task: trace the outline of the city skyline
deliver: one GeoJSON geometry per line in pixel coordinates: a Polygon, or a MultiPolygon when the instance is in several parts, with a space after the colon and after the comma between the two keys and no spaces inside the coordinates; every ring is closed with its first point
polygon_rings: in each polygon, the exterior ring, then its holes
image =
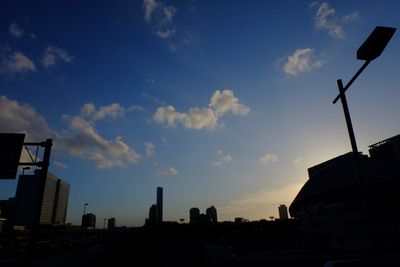
{"type": "MultiPolygon", "coordinates": [[[[113,5],[60,2],[0,3],[0,132],[27,132],[27,140],[38,142],[53,137],[50,171],[71,185],[66,222],[80,225],[84,203],[88,203],[86,212],[97,215],[97,227],[102,228],[104,218],[116,218],[118,225],[141,226],[149,213],[149,208],[154,201],[154,188],[164,187],[163,213],[165,221],[189,220],[189,208],[216,206],[219,221],[242,217],[252,220],[278,218],[278,207],[282,204],[289,206],[308,177],[307,168],[351,151],[341,107],[331,103],[338,93],[336,79],[342,79],[346,83],[363,62],[356,61],[356,51],[376,25],[398,27],[400,4],[395,1],[280,1],[230,2],[189,1],[185,2],[145,0],[128,2],[118,0],[113,5]]],[[[384,52],[358,79],[347,94],[359,150],[367,153],[367,146],[400,133],[398,76],[396,63],[400,60],[399,37],[395,35],[384,52]]],[[[15,196],[16,180],[1,180],[0,200],[15,196]]]]}

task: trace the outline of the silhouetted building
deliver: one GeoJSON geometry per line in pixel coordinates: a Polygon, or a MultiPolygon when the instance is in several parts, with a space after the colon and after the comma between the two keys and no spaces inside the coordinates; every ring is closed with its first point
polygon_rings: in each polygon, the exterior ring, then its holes
{"type": "Polygon", "coordinates": [[[191,208],[189,212],[190,212],[190,223],[202,223],[217,222],[217,211],[215,207],[213,206],[210,207],[206,209],[206,214],[200,213],[200,210],[196,207],[191,208]]]}
{"type": "Polygon", "coordinates": [[[150,207],[149,212],[149,217],[148,222],[150,223],[154,223],[156,222],[157,206],[158,205],[154,204],[150,207]]]}
{"type": "Polygon", "coordinates": [[[115,228],[116,226],[116,219],[112,217],[113,218],[108,219],[108,228],[109,230],[115,228]]]}
{"type": "Polygon", "coordinates": [[[65,224],[68,204],[70,185],[62,180],[58,179],[57,183],[55,199],[54,207],[53,212],[53,216],[52,223],[55,224],[65,224]]]}
{"type": "Polygon", "coordinates": [[[288,210],[286,205],[282,204],[278,207],[279,214],[279,218],[280,220],[284,220],[289,218],[288,214],[288,210]]]}
{"type": "Polygon", "coordinates": [[[210,207],[206,209],[206,214],[209,218],[211,222],[217,222],[217,211],[215,207],[214,206],[210,206],[210,207]]]}
{"type": "Polygon", "coordinates": [[[192,208],[191,208],[189,212],[190,214],[190,223],[192,223],[198,221],[200,213],[200,212],[199,208],[195,207],[194,207],[192,208]]]}
{"type": "Polygon", "coordinates": [[[370,234],[374,235],[374,246],[389,246],[396,243],[400,238],[400,230],[399,226],[400,216],[400,207],[398,203],[398,195],[400,191],[400,135],[396,136],[369,146],[370,157],[360,154],[360,161],[362,173],[362,184],[356,175],[353,153],[349,153],[339,156],[308,169],[309,179],[304,185],[296,196],[289,209],[292,216],[300,220],[305,236],[311,239],[325,240],[329,244],[340,247],[357,248],[369,246],[371,241],[370,234]]]}
{"type": "Polygon", "coordinates": [[[20,175],[18,182],[15,200],[15,211],[14,224],[30,227],[34,224],[34,220],[36,212],[40,212],[40,225],[48,225],[54,223],[57,218],[58,223],[65,223],[66,209],[68,201],[69,185],[67,190],[64,188],[66,184],[48,171],[47,176],[45,179],[43,195],[40,195],[40,186],[44,183],[40,182],[42,178],[41,174],[41,170],[35,170],[34,175],[20,175]],[[38,204],[41,199],[42,203],[39,211],[37,210],[38,204]],[[60,181],[58,187],[58,181],[60,181]]]}
{"type": "Polygon", "coordinates": [[[161,223],[163,222],[163,188],[161,187],[157,187],[157,205],[156,222],[161,223]]]}
{"type": "Polygon", "coordinates": [[[91,213],[87,213],[87,214],[82,215],[82,227],[86,228],[90,228],[94,229],[96,225],[96,217],[95,215],[91,213]]]}

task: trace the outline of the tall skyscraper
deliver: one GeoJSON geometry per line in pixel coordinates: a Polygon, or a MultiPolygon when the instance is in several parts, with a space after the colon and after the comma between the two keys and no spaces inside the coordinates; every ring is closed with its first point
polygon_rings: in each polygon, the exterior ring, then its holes
{"type": "Polygon", "coordinates": [[[157,203],[156,222],[160,223],[163,222],[163,188],[161,187],[157,187],[157,203]]]}
{"type": "Polygon", "coordinates": [[[55,223],[56,218],[58,218],[58,223],[65,223],[66,209],[68,200],[69,188],[68,184],[68,190],[65,190],[64,185],[56,176],[48,172],[44,185],[43,195],[40,195],[41,178],[41,170],[35,170],[34,175],[20,175],[18,182],[15,200],[15,210],[14,225],[21,225],[31,227],[35,224],[34,220],[36,212],[40,212],[40,224],[45,225],[55,223]],[[42,203],[39,211],[38,209],[38,204],[41,199],[42,203]],[[56,194],[58,190],[60,193],[56,194]]]}
{"type": "Polygon", "coordinates": [[[52,223],[55,224],[65,224],[66,220],[67,209],[69,196],[70,185],[64,181],[58,179],[57,182],[56,192],[54,205],[52,223]]]}
{"type": "Polygon", "coordinates": [[[282,220],[287,219],[289,218],[288,214],[288,210],[286,206],[287,205],[282,204],[278,207],[279,213],[279,219],[282,220]]]}

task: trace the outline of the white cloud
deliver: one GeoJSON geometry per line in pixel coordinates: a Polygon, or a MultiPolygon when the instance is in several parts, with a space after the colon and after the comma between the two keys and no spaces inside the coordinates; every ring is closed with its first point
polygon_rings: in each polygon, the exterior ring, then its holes
{"type": "Polygon", "coordinates": [[[233,91],[225,89],[226,90],[220,91],[221,90],[216,90],[211,98],[209,106],[215,113],[218,118],[228,112],[231,112],[236,115],[246,115],[251,110],[246,106],[244,105],[239,103],[239,101],[234,95],[233,91]]]}
{"type": "Polygon", "coordinates": [[[90,123],[80,116],[71,117],[65,116],[68,128],[60,133],[56,132],[49,127],[45,119],[30,106],[9,99],[5,96],[0,96],[0,132],[26,133],[26,140],[38,142],[51,137],[54,141],[54,148],[62,152],[66,152],[73,156],[78,156],[95,162],[98,168],[109,168],[120,167],[139,162],[140,156],[122,140],[119,136],[110,141],[105,139],[99,135],[94,127],[94,122],[90,123]]]}
{"type": "Polygon", "coordinates": [[[188,113],[185,117],[183,122],[185,127],[191,129],[201,129],[205,128],[212,129],[217,125],[217,118],[212,110],[208,108],[191,108],[188,113]]]}
{"type": "Polygon", "coordinates": [[[41,61],[44,67],[48,69],[54,66],[57,62],[62,61],[66,63],[71,63],[75,57],[66,50],[55,46],[49,45],[46,49],[41,61]]]}
{"type": "Polygon", "coordinates": [[[159,5],[155,0],[144,0],[143,5],[144,10],[145,12],[144,19],[146,22],[150,22],[151,20],[152,15],[154,11],[159,5]]]}
{"type": "Polygon", "coordinates": [[[157,170],[157,175],[164,175],[173,176],[178,175],[178,172],[174,167],[170,166],[171,167],[168,167],[157,170]]]}
{"type": "Polygon", "coordinates": [[[169,105],[164,107],[159,107],[156,112],[153,116],[153,119],[157,122],[162,123],[167,122],[168,127],[174,127],[176,124],[176,122],[183,121],[187,116],[187,114],[183,113],[177,112],[173,106],[169,105]]]}
{"type": "Polygon", "coordinates": [[[257,161],[260,163],[264,165],[268,165],[266,164],[270,163],[278,161],[278,156],[274,154],[270,153],[268,153],[264,155],[257,161]]]}
{"type": "Polygon", "coordinates": [[[26,32],[13,21],[10,25],[9,28],[9,33],[15,37],[19,39],[21,39],[25,33],[26,32]]]}
{"type": "Polygon", "coordinates": [[[316,69],[321,67],[323,63],[323,61],[316,58],[314,54],[314,49],[310,48],[306,48],[302,49],[298,49],[290,56],[289,56],[287,61],[283,68],[284,72],[288,75],[295,76],[300,73],[312,70],[312,69],[316,69]]]}
{"type": "Polygon", "coordinates": [[[220,150],[219,150],[216,152],[217,156],[217,160],[211,162],[211,165],[216,166],[221,166],[223,164],[230,162],[232,159],[231,155],[225,154],[220,150]]]}
{"type": "Polygon", "coordinates": [[[0,96],[0,132],[17,133],[25,133],[26,137],[25,140],[28,141],[38,142],[43,141],[48,138],[53,138],[54,136],[53,132],[47,124],[45,119],[39,114],[38,114],[34,108],[28,105],[18,103],[18,102],[10,99],[5,96],[0,96]]]}
{"type": "Polygon", "coordinates": [[[343,23],[347,23],[353,21],[358,18],[358,11],[348,15],[346,15],[341,18],[336,15],[336,10],[332,7],[326,2],[323,2],[318,8],[314,20],[314,24],[315,28],[321,30],[325,31],[335,39],[342,39],[346,36],[343,27],[343,23]]]}
{"type": "Polygon", "coordinates": [[[92,125],[83,118],[78,116],[70,118],[67,117],[69,131],[64,132],[61,136],[58,137],[58,141],[64,150],[68,151],[71,155],[78,156],[89,159],[95,162],[98,169],[105,169],[117,167],[122,167],[131,164],[137,163],[141,156],[138,154],[124,142],[120,136],[111,141],[109,141],[100,136],[92,125]]]}
{"type": "Polygon", "coordinates": [[[36,67],[34,63],[26,56],[23,53],[19,52],[15,52],[11,55],[5,55],[0,64],[0,73],[6,74],[8,73],[12,74],[25,73],[31,71],[36,71],[36,67]]]}
{"type": "Polygon", "coordinates": [[[56,167],[59,168],[64,169],[68,167],[67,165],[63,163],[58,161],[55,161],[53,162],[56,167]]]}
{"type": "Polygon", "coordinates": [[[153,143],[149,142],[145,142],[146,152],[147,157],[151,157],[154,153],[155,147],[153,143]]]}
{"type": "Polygon", "coordinates": [[[203,108],[191,108],[187,113],[177,112],[174,107],[170,105],[168,106],[159,107],[153,116],[153,120],[159,123],[166,123],[168,127],[174,127],[179,122],[189,129],[214,129],[218,124],[218,119],[225,114],[229,112],[235,115],[245,115],[250,112],[250,108],[240,103],[231,90],[216,90],[211,98],[209,107],[203,108]]]}

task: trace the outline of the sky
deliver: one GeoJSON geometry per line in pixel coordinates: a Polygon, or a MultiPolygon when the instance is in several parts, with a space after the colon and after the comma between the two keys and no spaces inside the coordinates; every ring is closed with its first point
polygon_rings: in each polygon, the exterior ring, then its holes
{"type": "MultiPolygon", "coordinates": [[[[4,1],[0,4],[0,132],[26,132],[26,141],[42,141],[53,138],[50,171],[70,184],[67,223],[80,224],[84,203],[88,203],[86,211],[96,214],[99,228],[105,218],[115,217],[117,226],[142,226],[152,204],[156,203],[156,186],[164,187],[164,220],[177,221],[182,217],[188,223],[190,207],[198,207],[203,213],[211,204],[216,207],[219,221],[243,217],[251,220],[278,217],[278,206],[283,203],[288,207],[308,177],[307,168],[351,150],[341,104],[331,104],[338,93],[336,79],[343,79],[345,84],[364,62],[356,60],[356,51],[377,25],[399,28],[400,20],[400,2],[395,0],[377,1],[238,1],[176,1],[154,0],[110,1],[4,1]]],[[[368,155],[368,146],[400,133],[400,97],[398,67],[400,38],[397,32],[381,56],[373,61],[347,92],[347,97],[359,150],[368,155]]],[[[15,196],[16,180],[1,180],[0,200],[15,196]]]]}

